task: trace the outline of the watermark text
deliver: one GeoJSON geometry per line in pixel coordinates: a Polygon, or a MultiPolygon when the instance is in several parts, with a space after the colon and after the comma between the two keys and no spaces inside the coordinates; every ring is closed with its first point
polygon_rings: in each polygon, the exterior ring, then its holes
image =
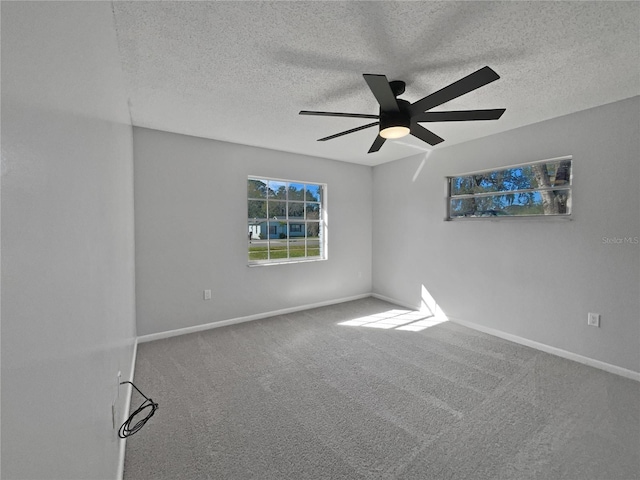
{"type": "Polygon", "coordinates": [[[640,244],[640,237],[636,236],[618,237],[617,236],[613,237],[609,237],[603,236],[602,239],[602,244],[609,245],[636,245],[640,244]]]}

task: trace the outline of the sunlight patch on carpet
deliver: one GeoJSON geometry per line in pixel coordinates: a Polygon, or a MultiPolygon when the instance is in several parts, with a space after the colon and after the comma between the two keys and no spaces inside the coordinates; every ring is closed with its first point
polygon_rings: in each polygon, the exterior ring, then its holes
{"type": "Polygon", "coordinates": [[[346,326],[355,326],[384,329],[392,329],[408,331],[420,331],[443,322],[447,320],[435,318],[431,312],[426,312],[406,310],[392,309],[392,310],[358,318],[339,323],[339,325],[346,326]]]}
{"type": "Polygon", "coordinates": [[[419,310],[394,309],[342,322],[337,325],[345,326],[353,326],[418,332],[436,325],[449,321],[448,318],[423,284],[421,290],[421,302],[419,310]]]}

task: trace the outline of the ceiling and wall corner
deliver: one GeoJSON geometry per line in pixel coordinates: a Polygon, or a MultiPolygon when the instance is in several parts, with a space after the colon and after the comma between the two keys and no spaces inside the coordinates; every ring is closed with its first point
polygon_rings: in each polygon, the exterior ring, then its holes
{"type": "Polygon", "coordinates": [[[174,2],[117,2],[113,3],[121,59],[129,89],[132,121],[137,126],[357,163],[371,166],[470,140],[623,99],[640,94],[640,76],[638,72],[640,17],[639,2],[174,2]],[[412,137],[386,143],[378,153],[366,154],[377,132],[375,127],[326,142],[316,142],[320,138],[371,122],[367,120],[298,116],[300,109],[378,114],[377,104],[361,74],[381,74],[407,82],[405,100],[417,100],[487,65],[501,76],[499,80],[434,109],[455,110],[507,108],[499,121],[434,123],[428,126],[446,141],[434,148],[412,137]]]}

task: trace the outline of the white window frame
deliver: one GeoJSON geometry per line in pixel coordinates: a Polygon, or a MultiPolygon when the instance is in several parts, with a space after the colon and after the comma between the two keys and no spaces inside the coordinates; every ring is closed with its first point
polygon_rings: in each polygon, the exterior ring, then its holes
{"type": "MultiPolygon", "coordinates": [[[[247,264],[251,267],[311,262],[323,261],[328,259],[327,210],[328,188],[327,184],[315,181],[286,179],[256,175],[247,175],[247,185],[250,180],[259,181],[269,181],[287,184],[285,200],[277,197],[277,201],[285,203],[285,218],[280,217],[276,220],[281,224],[285,222],[287,235],[286,239],[272,239],[268,233],[267,239],[258,239],[259,242],[265,242],[267,255],[267,259],[250,259],[251,245],[255,245],[256,239],[251,239],[247,249],[247,264]],[[289,203],[302,201],[298,199],[289,200],[289,184],[301,184],[321,187],[320,202],[311,202],[306,199],[306,194],[304,194],[304,218],[296,217],[289,218],[289,203]],[[297,242],[304,241],[305,253],[309,247],[309,237],[307,237],[307,229],[308,223],[318,223],[318,238],[319,256],[310,256],[290,257],[291,239],[297,242]],[[284,242],[286,246],[287,258],[270,258],[271,246],[272,242],[279,243],[284,242]],[[305,224],[303,240],[297,240],[290,237],[290,224],[305,224]],[[307,203],[314,204],[319,203],[319,219],[307,219],[307,203]]],[[[260,198],[249,197],[248,192],[246,198],[247,202],[245,212],[249,210],[249,201],[266,201],[267,207],[267,214],[266,221],[270,218],[268,209],[270,197],[260,198]]],[[[269,233],[269,226],[265,230],[269,233]]]]}
{"type": "Polygon", "coordinates": [[[572,155],[499,167],[498,167],[449,176],[445,177],[446,212],[445,221],[493,220],[516,219],[571,219],[573,211],[572,199],[573,197],[573,186],[574,164],[572,155]],[[478,175],[523,167],[562,161],[569,161],[571,165],[570,173],[567,185],[503,191],[452,195],[452,181],[456,178],[478,175]],[[551,191],[557,191],[564,190],[568,192],[567,207],[569,213],[547,214],[513,215],[496,216],[490,215],[468,216],[451,216],[451,201],[455,199],[476,198],[512,194],[551,191]]]}

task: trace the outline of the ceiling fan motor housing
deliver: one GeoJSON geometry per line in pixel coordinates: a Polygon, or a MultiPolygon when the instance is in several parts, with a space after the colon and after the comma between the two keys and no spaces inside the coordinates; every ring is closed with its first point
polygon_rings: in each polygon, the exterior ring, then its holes
{"type": "Polygon", "coordinates": [[[397,99],[399,111],[383,111],[381,108],[379,113],[380,121],[380,131],[384,130],[391,127],[403,127],[410,128],[411,122],[410,104],[408,101],[397,99]]]}
{"type": "Polygon", "coordinates": [[[389,85],[391,89],[394,96],[397,97],[401,95],[405,92],[406,84],[404,81],[399,80],[389,81],[389,85]]]}

